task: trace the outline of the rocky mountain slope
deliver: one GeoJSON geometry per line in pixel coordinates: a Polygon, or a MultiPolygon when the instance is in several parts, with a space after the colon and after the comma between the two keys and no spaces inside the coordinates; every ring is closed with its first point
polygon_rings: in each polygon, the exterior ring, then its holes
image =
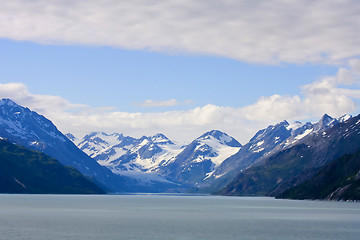
{"type": "Polygon", "coordinates": [[[292,188],[277,196],[277,198],[303,199],[340,200],[360,200],[360,150],[353,154],[346,154],[321,168],[317,170],[316,174],[307,181],[292,188]]]}
{"type": "Polygon", "coordinates": [[[109,168],[112,172],[116,174],[129,176],[137,179],[141,181],[147,180],[168,181],[157,173],[157,169],[162,165],[166,165],[167,162],[172,160],[181,150],[181,146],[175,144],[165,136],[162,134],[158,134],[148,137],[144,136],[138,139],[120,134],[116,133],[108,134],[101,132],[93,132],[83,137],[77,144],[79,148],[90,156],[103,166],[109,168]]]}
{"type": "Polygon", "coordinates": [[[0,102],[0,137],[12,143],[42,152],[54,158],[64,165],[74,167],[86,176],[93,179],[97,183],[107,190],[112,192],[125,191],[129,191],[133,184],[132,180],[114,174],[106,168],[100,165],[93,159],[77,148],[66,136],[61,133],[51,121],[27,108],[21,106],[9,99],[2,99],[0,102]]]}
{"type": "Polygon", "coordinates": [[[155,181],[173,182],[187,187],[196,183],[192,180],[189,181],[182,177],[177,177],[180,175],[185,176],[185,174],[179,174],[179,171],[183,173],[186,169],[188,177],[200,181],[207,177],[221,164],[223,160],[235,153],[240,149],[241,145],[233,138],[219,131],[213,130],[203,135],[195,140],[190,144],[186,146],[182,146],[175,143],[162,134],[158,134],[148,137],[144,136],[138,139],[115,133],[111,134],[96,132],[87,135],[79,141],[69,135],[69,137],[78,142],[77,146],[91,157],[98,161],[98,163],[109,168],[114,173],[131,177],[142,181],[157,180],[155,181]],[[199,166],[206,165],[199,173],[199,166]]]}
{"type": "Polygon", "coordinates": [[[283,121],[275,125],[271,125],[265,129],[258,131],[250,141],[246,144],[235,154],[224,161],[216,170],[201,186],[200,191],[202,187],[209,191],[215,191],[224,187],[232,181],[241,172],[252,166],[257,164],[263,161],[270,156],[277,153],[283,149],[287,148],[294,145],[309,134],[313,134],[326,129],[330,128],[338,123],[350,118],[350,115],[345,115],[338,119],[332,118],[325,114],[318,123],[314,123],[306,122],[308,123],[295,122],[291,124],[286,121],[283,121]]]}
{"type": "MultiPolygon", "coordinates": [[[[237,141],[226,134],[217,130],[209,131],[185,146],[177,145],[162,134],[138,139],[115,133],[109,134],[99,132],[87,135],[81,140],[76,140],[79,148],[95,159],[102,165],[108,167],[114,173],[149,181],[154,180],[167,182],[167,181],[182,185],[183,189],[187,188],[191,191],[199,191],[206,192],[219,190],[229,184],[240,173],[247,172],[247,169],[260,164],[264,164],[270,158],[300,143],[309,136],[314,136],[350,119],[350,115],[345,115],[337,120],[325,114],[317,123],[304,123],[297,122],[290,124],[286,121],[268,127],[257,132],[249,142],[243,146],[237,141]]],[[[257,190],[246,194],[268,194],[263,191],[257,190]]],[[[291,163],[288,168],[292,168],[291,163]]]]}
{"type": "MultiPolygon", "coordinates": [[[[258,195],[279,196],[288,190],[300,185],[307,181],[311,181],[312,177],[323,170],[324,166],[328,166],[335,160],[347,154],[353,154],[360,149],[360,116],[353,117],[346,115],[338,119],[333,118],[325,114],[318,123],[303,123],[297,122],[290,124],[286,121],[268,127],[257,132],[249,142],[243,146],[233,138],[222,132],[215,130],[209,131],[185,146],[181,146],[175,143],[162,134],[146,137],[134,138],[115,133],[109,134],[98,132],[92,133],[79,140],[71,134],[64,135],[46,118],[7,99],[2,99],[0,103],[0,138],[24,147],[43,152],[56,159],[65,166],[71,166],[108,191],[115,192],[171,192],[196,191],[212,191],[216,190],[218,194],[235,195],[258,195]]],[[[330,193],[330,195],[339,197],[347,186],[338,186],[339,191],[330,193]]]]}
{"type": "Polygon", "coordinates": [[[311,178],[316,172],[320,168],[345,154],[351,154],[357,151],[360,147],[360,117],[346,118],[342,118],[336,121],[330,119],[326,114],[320,122],[314,125],[311,132],[293,144],[286,146],[281,150],[265,158],[259,163],[239,173],[235,180],[229,184],[223,189],[217,192],[218,194],[235,195],[262,195],[277,196],[289,189],[311,178]]]}
{"type": "Polygon", "coordinates": [[[238,141],[224,133],[216,130],[212,130],[204,134],[193,141],[188,145],[177,155],[173,161],[166,165],[161,167],[161,171],[165,176],[178,182],[195,186],[199,185],[213,174],[226,158],[233,155],[238,152],[242,145],[238,141]]]}

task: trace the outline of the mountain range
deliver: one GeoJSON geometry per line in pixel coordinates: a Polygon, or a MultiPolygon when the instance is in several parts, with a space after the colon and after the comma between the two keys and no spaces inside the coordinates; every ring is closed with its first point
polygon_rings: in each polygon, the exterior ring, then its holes
{"type": "Polygon", "coordinates": [[[356,152],[360,149],[360,115],[346,120],[341,119],[337,120],[330,120],[329,116],[325,115],[319,123],[315,124],[313,129],[308,135],[276,152],[268,156],[258,163],[240,172],[236,178],[224,188],[217,192],[218,194],[235,195],[256,195],[279,196],[286,191],[310,179],[325,166],[335,160],[347,154],[352,154],[356,152]]]}
{"type": "Polygon", "coordinates": [[[8,99],[2,99],[0,103],[0,138],[23,147],[42,152],[57,160],[63,165],[74,167],[96,184],[108,192],[201,192],[231,195],[264,195],[280,197],[294,197],[295,194],[282,195],[294,188],[304,184],[322,171],[326,172],[331,163],[347,155],[355,154],[360,148],[358,135],[359,116],[353,117],[346,115],[336,119],[325,114],[319,122],[313,123],[289,122],[283,121],[259,131],[244,145],[225,133],[217,130],[212,130],[203,134],[188,144],[181,145],[169,139],[161,133],[151,136],[144,136],[140,138],[135,138],[118,133],[92,132],[79,139],[70,133],[63,135],[51,121],[27,108],[21,106],[8,99]]]}
{"type": "MultiPolygon", "coordinates": [[[[325,114],[317,123],[308,123],[295,122],[291,124],[285,121],[258,131],[248,143],[242,146],[239,142],[225,133],[215,130],[209,131],[185,146],[179,146],[162,134],[138,139],[124,136],[120,134],[92,133],[77,141],[77,146],[95,159],[101,164],[111,169],[114,173],[135,176],[143,176],[150,173],[166,180],[180,184],[188,191],[197,192],[215,192],[223,194],[240,194],[260,195],[269,193],[259,190],[241,189],[241,193],[234,191],[230,193],[226,189],[227,185],[234,184],[240,174],[248,171],[254,167],[268,162],[270,158],[301,143],[305,140],[317,136],[324,136],[325,131],[353,119],[349,114],[336,119],[325,114]]],[[[326,150],[317,151],[317,155],[324,155],[326,150]]]]}
{"type": "Polygon", "coordinates": [[[27,108],[21,106],[9,99],[2,99],[0,102],[0,137],[12,143],[34,150],[42,152],[57,160],[62,164],[66,166],[72,166],[107,191],[116,192],[121,192],[128,191],[134,181],[112,173],[109,169],[100,165],[93,159],[79,149],[64,135],[60,132],[52,122],[43,116],[27,108]]]}
{"type": "Polygon", "coordinates": [[[100,164],[110,169],[113,173],[134,178],[140,181],[145,181],[154,180],[173,183],[187,187],[194,185],[210,176],[218,166],[220,166],[223,160],[234,154],[241,148],[241,144],[233,138],[222,132],[216,130],[212,130],[199,137],[187,145],[183,146],[175,143],[162,134],[158,134],[148,137],[144,136],[138,139],[126,136],[116,133],[108,134],[101,132],[94,132],[84,136],[80,141],[71,134],[66,135],[83,151],[93,158],[100,164]]]}
{"type": "Polygon", "coordinates": [[[216,192],[233,181],[237,175],[250,167],[266,161],[270,157],[284,149],[288,148],[295,145],[300,141],[310,135],[323,131],[332,127],[351,118],[351,115],[344,115],[338,119],[332,118],[326,114],[316,123],[306,122],[308,123],[295,122],[290,125],[287,121],[283,121],[275,125],[271,125],[264,129],[260,130],[252,137],[248,143],[241,147],[241,149],[235,154],[224,160],[222,164],[218,167],[211,177],[207,179],[203,182],[201,187],[207,192],[216,192]]]}

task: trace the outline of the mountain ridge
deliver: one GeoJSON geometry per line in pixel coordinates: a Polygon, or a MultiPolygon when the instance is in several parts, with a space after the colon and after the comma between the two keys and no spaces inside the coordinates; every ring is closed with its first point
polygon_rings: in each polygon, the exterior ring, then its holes
{"type": "Polygon", "coordinates": [[[218,130],[212,130],[203,134],[187,145],[182,146],[170,140],[163,133],[158,133],[152,136],[144,136],[137,139],[117,133],[94,132],[87,135],[82,139],[78,139],[72,134],[63,135],[51,121],[27,108],[23,107],[8,99],[2,99],[0,103],[0,138],[6,139],[11,142],[31,149],[43,152],[59,160],[62,164],[72,166],[111,192],[182,192],[186,191],[203,192],[217,191],[218,193],[234,195],[242,194],[278,196],[285,191],[312,178],[318,169],[344,154],[352,154],[360,141],[357,137],[360,131],[358,126],[360,122],[359,116],[344,115],[338,118],[333,118],[326,114],[316,123],[287,122],[283,121],[260,130],[245,145],[241,145],[238,141],[225,133],[218,130]]]}
{"type": "Polygon", "coordinates": [[[319,167],[322,167],[344,154],[350,154],[356,151],[360,146],[355,143],[360,143],[360,115],[341,122],[340,122],[321,131],[316,131],[302,138],[293,145],[286,147],[258,164],[251,167],[240,173],[235,180],[230,183],[224,188],[216,193],[218,194],[235,195],[241,195],[241,194],[277,196],[289,189],[305,181],[313,176],[319,167]]]}
{"type": "Polygon", "coordinates": [[[121,177],[113,174],[106,168],[100,165],[86,154],[78,149],[67,137],[60,132],[52,122],[43,116],[27,108],[21,106],[9,99],[2,99],[0,102],[0,137],[12,143],[34,150],[42,152],[54,158],[64,165],[74,167],[86,176],[90,177],[108,191],[113,192],[117,192],[128,191],[128,185],[132,180],[121,177]]]}
{"type": "MultiPolygon", "coordinates": [[[[236,176],[239,172],[243,171],[252,166],[258,164],[269,157],[295,145],[308,136],[328,129],[351,118],[351,115],[344,115],[337,119],[325,114],[318,122],[312,123],[308,122],[304,123],[298,122],[290,123],[285,120],[258,131],[250,140],[247,144],[243,145],[219,130],[212,130],[205,133],[191,142],[191,143],[182,147],[181,151],[171,155],[170,159],[161,159],[161,154],[157,155],[158,159],[155,167],[151,169],[138,169],[140,174],[147,172],[155,173],[158,176],[175,183],[183,184],[190,187],[190,191],[201,192],[208,192],[220,189],[230,183],[236,176]],[[198,144],[202,141],[205,142],[211,140],[215,140],[219,143],[233,148],[234,151],[224,157],[218,158],[218,152],[221,147],[217,146],[210,147],[211,144],[198,144]],[[217,156],[219,161],[214,163],[217,156]]],[[[150,146],[144,143],[135,151],[127,149],[130,153],[124,155],[116,160],[122,163],[117,166],[120,168],[119,173],[125,174],[128,169],[132,171],[137,169],[136,165],[162,152],[158,146],[152,147],[153,153],[148,155],[139,154],[138,150],[141,149],[145,151],[150,146]]],[[[143,136],[140,141],[149,141],[153,136],[147,137],[143,136]]],[[[160,136],[168,140],[163,134],[157,134],[160,136]]]]}
{"type": "Polygon", "coordinates": [[[187,161],[197,161],[199,165],[202,160],[200,158],[196,160],[196,156],[206,157],[209,162],[209,166],[203,170],[202,179],[212,172],[214,167],[218,166],[224,159],[232,154],[242,146],[237,140],[218,130],[212,130],[203,134],[194,140],[192,144],[196,146],[191,150],[188,149],[191,144],[185,146],[174,143],[163,134],[159,133],[148,137],[144,136],[138,139],[130,137],[117,133],[106,134],[108,133],[95,132],[85,135],[78,145],[79,148],[92,155],[94,159],[104,166],[108,167],[113,172],[119,174],[130,175],[136,178],[136,174],[151,177],[161,178],[165,181],[188,185],[187,182],[175,177],[174,169],[170,169],[180,161],[179,156],[185,152],[192,151],[197,151],[197,153],[186,157],[193,158],[187,161]],[[104,136],[123,136],[111,143],[104,138],[104,136]],[[98,142],[105,143],[103,147],[93,141],[96,138],[101,138],[98,142]],[[126,142],[130,144],[124,144],[123,139],[132,139],[126,142]],[[95,152],[91,150],[98,148],[95,152]],[[233,152],[226,153],[230,150],[233,152]]]}

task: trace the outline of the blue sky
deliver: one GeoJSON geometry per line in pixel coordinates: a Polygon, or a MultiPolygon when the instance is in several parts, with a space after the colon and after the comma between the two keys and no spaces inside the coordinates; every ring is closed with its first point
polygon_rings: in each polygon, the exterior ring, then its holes
{"type": "Polygon", "coordinates": [[[25,0],[0,2],[0,97],[8,97],[50,118],[64,133],[72,132],[79,136],[91,131],[121,132],[133,136],[149,135],[161,132],[178,141],[189,141],[207,131],[214,129],[223,130],[244,143],[259,129],[286,119],[290,121],[315,121],[325,113],[338,117],[345,113],[357,114],[359,110],[360,38],[360,4],[356,1],[329,1],[325,2],[301,1],[284,2],[280,0],[264,1],[210,1],[205,3],[200,1],[154,1],[145,2],[137,0],[131,2],[110,0],[67,3],[61,0],[48,1],[42,0],[25,4],[25,0]]]}
{"type": "Polygon", "coordinates": [[[213,104],[222,106],[241,107],[253,103],[261,96],[266,96],[274,94],[295,94],[299,92],[300,87],[324,76],[333,75],[337,70],[336,66],[305,64],[298,65],[290,64],[269,65],[245,63],[231,59],[211,56],[175,55],[135,50],[131,51],[118,48],[107,47],[44,45],[23,41],[14,41],[2,39],[0,43],[1,56],[0,61],[1,66],[0,73],[1,79],[5,82],[20,82],[26,84],[30,91],[35,94],[47,94],[61,96],[73,102],[88,104],[95,107],[112,106],[121,111],[158,111],[180,109],[187,109],[208,104],[213,104]],[[183,103],[178,106],[147,108],[138,105],[148,99],[159,101],[173,99],[183,103]]]}

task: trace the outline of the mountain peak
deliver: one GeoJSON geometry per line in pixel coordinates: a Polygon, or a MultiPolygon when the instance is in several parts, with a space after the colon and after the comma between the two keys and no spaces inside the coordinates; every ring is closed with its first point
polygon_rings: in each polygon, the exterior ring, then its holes
{"type": "Polygon", "coordinates": [[[327,114],[324,114],[321,119],[320,119],[318,123],[315,124],[315,130],[320,131],[318,130],[323,130],[327,128],[331,127],[338,123],[338,121],[334,118],[333,118],[327,114]]]}
{"type": "Polygon", "coordinates": [[[33,150],[40,151],[56,159],[65,166],[71,166],[77,169],[83,174],[90,177],[94,177],[96,181],[103,185],[110,190],[117,191],[123,189],[123,186],[117,181],[122,181],[122,179],[115,175],[111,175],[111,171],[101,166],[78,148],[64,135],[63,135],[51,121],[43,116],[25,107],[19,105],[8,99],[2,99],[0,102],[0,137],[8,140],[9,142],[29,148],[33,150]]]}
{"type": "Polygon", "coordinates": [[[215,138],[219,140],[220,138],[221,137],[225,135],[227,135],[227,134],[218,130],[213,130],[209,131],[205,133],[201,136],[199,137],[201,138],[209,136],[213,136],[215,138]]]}
{"type": "Polygon", "coordinates": [[[275,125],[276,126],[285,126],[285,127],[289,126],[289,125],[288,121],[284,120],[275,125]]]}
{"type": "Polygon", "coordinates": [[[93,137],[99,135],[103,135],[107,136],[107,134],[103,132],[99,131],[95,132],[92,132],[86,136],[91,137],[93,137]]]}
{"type": "Polygon", "coordinates": [[[322,122],[328,122],[333,120],[333,118],[327,114],[325,113],[320,120],[322,122]]]}
{"type": "Polygon", "coordinates": [[[242,145],[236,140],[225,133],[218,130],[212,130],[208,132],[207,132],[196,139],[198,140],[202,140],[209,139],[210,137],[210,136],[227,145],[233,147],[241,147],[242,145]]]}
{"type": "Polygon", "coordinates": [[[154,135],[153,138],[157,138],[164,139],[168,140],[168,139],[165,135],[161,133],[158,133],[154,135]]]}
{"type": "Polygon", "coordinates": [[[12,106],[16,106],[17,104],[13,101],[12,100],[7,98],[4,98],[0,100],[0,106],[5,105],[12,106]]]}
{"type": "Polygon", "coordinates": [[[285,120],[282,121],[274,125],[271,125],[266,128],[260,130],[250,139],[249,143],[252,142],[254,142],[261,141],[269,135],[278,134],[278,132],[282,132],[279,134],[284,135],[289,135],[291,134],[286,132],[289,132],[291,129],[291,125],[285,120]]]}
{"type": "Polygon", "coordinates": [[[154,136],[150,137],[151,141],[155,143],[163,145],[164,144],[169,144],[174,145],[174,143],[170,140],[163,134],[159,133],[155,134],[154,136]]]}

